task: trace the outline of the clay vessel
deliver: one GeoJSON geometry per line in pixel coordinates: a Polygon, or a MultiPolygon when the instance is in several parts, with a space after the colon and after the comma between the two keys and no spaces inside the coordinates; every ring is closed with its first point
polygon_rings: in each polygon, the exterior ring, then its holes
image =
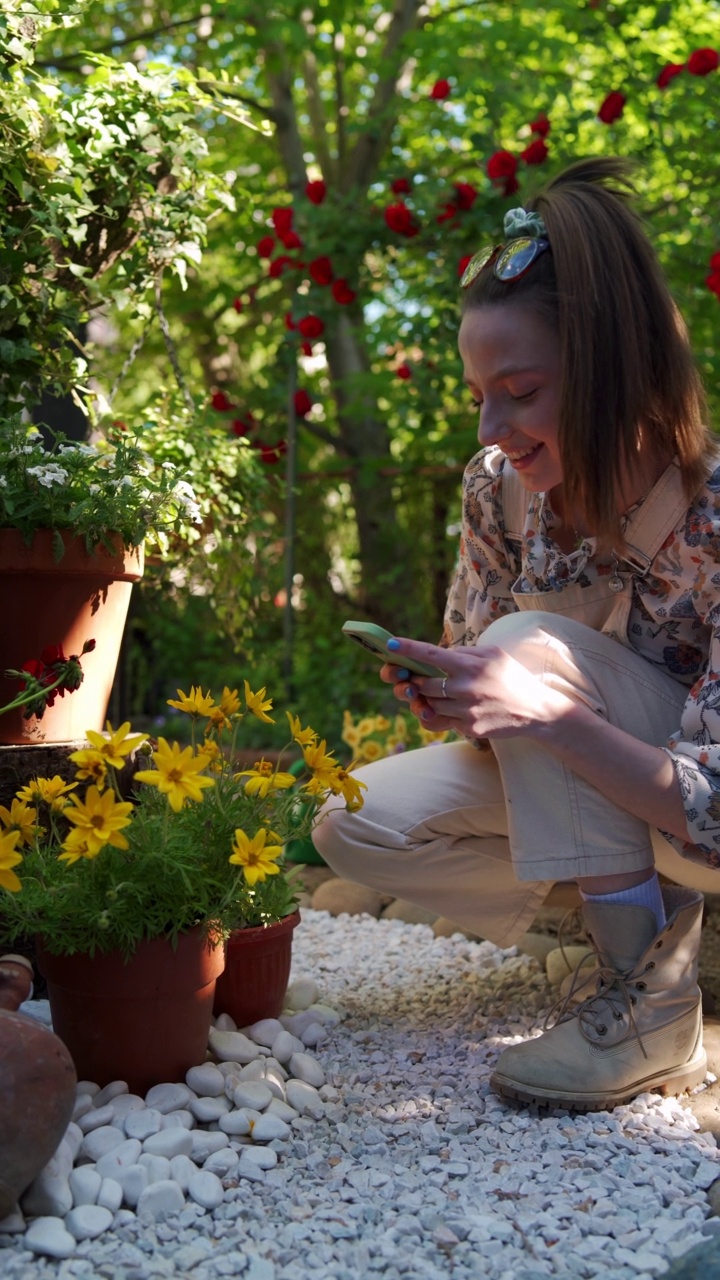
{"type": "Polygon", "coordinates": [[[3,1101],[0,1111],[0,1220],[15,1211],[19,1197],[54,1154],[69,1124],[75,1100],[76,1073],[69,1052],[55,1035],[33,1018],[16,1012],[20,1003],[28,997],[32,981],[32,968],[22,956],[0,956],[0,1096],[3,1101]]]}

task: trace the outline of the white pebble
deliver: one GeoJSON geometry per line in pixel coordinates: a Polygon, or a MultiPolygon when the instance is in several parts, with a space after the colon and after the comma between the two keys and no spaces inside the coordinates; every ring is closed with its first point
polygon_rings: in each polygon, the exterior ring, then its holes
{"type": "MultiPolygon", "coordinates": [[[[76,1123],[71,1122],[68,1127],[58,1150],[67,1149],[69,1159],[71,1167],[78,1154],[83,1141],[83,1136],[82,1132],[76,1123]]],[[[69,1167],[67,1171],[69,1174],[69,1167]]]]}
{"type": "Polygon", "coordinates": [[[160,1131],[163,1126],[163,1114],[155,1108],[145,1107],[142,1111],[132,1112],[125,1117],[123,1122],[125,1134],[130,1138],[137,1139],[142,1142],[150,1136],[160,1131]]]}
{"type": "Polygon", "coordinates": [[[222,1013],[215,1019],[214,1026],[218,1031],[237,1031],[237,1025],[229,1014],[226,1013],[222,1013]]]}
{"type": "Polygon", "coordinates": [[[283,1030],[282,1023],[276,1018],[266,1018],[255,1023],[245,1029],[245,1034],[255,1043],[270,1048],[279,1032],[283,1030]]]}
{"type": "Polygon", "coordinates": [[[290,1073],[292,1077],[314,1086],[319,1087],[325,1083],[325,1074],[322,1068],[315,1058],[306,1053],[297,1052],[292,1055],[289,1064],[290,1073]]]}
{"type": "Polygon", "coordinates": [[[289,1123],[298,1116],[299,1112],[292,1106],[277,1097],[273,1098],[266,1110],[265,1114],[272,1114],[289,1123]]]}
{"type": "Polygon", "coordinates": [[[102,1183],[102,1178],[95,1168],[88,1165],[73,1169],[69,1175],[68,1181],[72,1194],[74,1207],[96,1204],[102,1183]]]}
{"type": "Polygon", "coordinates": [[[275,1167],[278,1162],[278,1157],[276,1151],[269,1147],[245,1147],[240,1158],[242,1162],[249,1161],[265,1171],[275,1167]]]}
{"type": "Polygon", "coordinates": [[[192,1132],[184,1128],[177,1127],[163,1130],[148,1137],[143,1143],[143,1151],[150,1154],[164,1156],[170,1159],[177,1155],[191,1155],[193,1144],[192,1132]]]}
{"type": "Polygon", "coordinates": [[[331,1028],[337,1026],[342,1020],[341,1014],[331,1007],[322,1003],[315,1003],[309,1006],[308,1012],[314,1014],[316,1020],[331,1028]]]}
{"type": "Polygon", "coordinates": [[[239,1157],[238,1153],[228,1146],[208,1156],[203,1165],[203,1170],[210,1172],[222,1179],[228,1175],[234,1169],[238,1162],[239,1157]]]}
{"type": "Polygon", "coordinates": [[[246,1036],[239,1032],[211,1030],[209,1038],[209,1046],[213,1055],[221,1061],[232,1061],[242,1064],[246,1064],[259,1057],[259,1048],[246,1036]]]}
{"type": "Polygon", "coordinates": [[[213,1173],[202,1169],[190,1179],[188,1186],[188,1194],[193,1201],[205,1208],[211,1210],[217,1208],[224,1200],[224,1191],[221,1180],[213,1173]]]}
{"type": "Polygon", "coordinates": [[[92,1131],[84,1137],[79,1153],[80,1157],[90,1162],[96,1161],[126,1140],[126,1136],[123,1130],[115,1126],[106,1125],[92,1131]]]}
{"type": "Polygon", "coordinates": [[[228,1135],[237,1136],[243,1136],[250,1133],[250,1123],[247,1116],[244,1111],[233,1111],[220,1118],[218,1123],[221,1131],[228,1135]]]}
{"type": "Polygon", "coordinates": [[[119,1170],[116,1180],[122,1188],[123,1201],[130,1207],[134,1209],[137,1205],[140,1197],[149,1185],[149,1176],[148,1171],[144,1166],[137,1165],[119,1170]]]}
{"type": "Polygon", "coordinates": [[[25,1219],[22,1213],[18,1209],[16,1211],[8,1215],[0,1221],[0,1234],[17,1234],[25,1231],[26,1227],[25,1219]]]}
{"type": "Polygon", "coordinates": [[[74,1254],[76,1246],[76,1240],[66,1229],[62,1220],[56,1216],[40,1216],[33,1221],[26,1232],[24,1238],[24,1243],[28,1249],[35,1253],[61,1259],[68,1258],[74,1254]]]}
{"type": "Polygon", "coordinates": [[[100,1085],[94,1082],[82,1080],[78,1082],[76,1086],[76,1096],[83,1094],[87,1095],[93,1098],[100,1093],[100,1085]]]}
{"type": "Polygon", "coordinates": [[[283,1140],[290,1136],[291,1131],[289,1125],[278,1117],[271,1114],[264,1114],[257,1119],[252,1127],[252,1138],[254,1142],[268,1142],[278,1139],[283,1140]]]}
{"type": "Polygon", "coordinates": [[[233,1102],[237,1108],[249,1107],[262,1112],[272,1100],[273,1096],[272,1090],[262,1080],[241,1080],[234,1091],[233,1096],[233,1102]]]}
{"type": "Polygon", "coordinates": [[[217,1063],[217,1068],[226,1080],[230,1076],[235,1075],[239,1075],[241,1071],[241,1064],[233,1061],[223,1061],[217,1063]]]}
{"type": "Polygon", "coordinates": [[[186,1074],[186,1084],[198,1095],[204,1097],[217,1097],[223,1093],[225,1080],[223,1075],[213,1063],[205,1063],[198,1066],[191,1067],[186,1074]]]}
{"type": "Polygon", "coordinates": [[[272,1054],[282,1066],[289,1062],[293,1054],[304,1051],[304,1045],[301,1039],[293,1035],[285,1029],[281,1029],[274,1041],[272,1047],[272,1054]]]}
{"type": "Polygon", "coordinates": [[[314,1047],[320,1044],[327,1039],[328,1032],[322,1024],[315,1022],[307,1027],[302,1033],[300,1038],[304,1046],[309,1047],[314,1047]]]}
{"type": "Polygon", "coordinates": [[[148,1184],[172,1179],[171,1166],[171,1162],[167,1157],[142,1153],[139,1157],[137,1163],[148,1171],[148,1184]]]}
{"type": "Polygon", "coordinates": [[[111,1126],[115,1117],[113,1108],[109,1103],[99,1108],[93,1107],[80,1116],[76,1122],[82,1133],[86,1134],[102,1126],[111,1126]]]}
{"type": "Polygon", "coordinates": [[[229,1144],[228,1135],[222,1131],[210,1131],[195,1129],[190,1134],[192,1144],[190,1154],[192,1159],[202,1163],[211,1154],[223,1148],[229,1144]]]}
{"type": "Polygon", "coordinates": [[[46,1169],[40,1172],[21,1197],[21,1208],[28,1217],[61,1218],[73,1207],[73,1197],[68,1177],[50,1172],[46,1169]]]}
{"type": "Polygon", "coordinates": [[[119,1169],[129,1167],[137,1163],[142,1150],[142,1143],[137,1139],[127,1139],[98,1160],[95,1167],[101,1177],[115,1177],[119,1169]]]}
{"type": "Polygon", "coordinates": [[[196,1121],[202,1123],[218,1122],[221,1116],[231,1110],[231,1102],[223,1094],[222,1096],[206,1097],[197,1097],[190,1102],[189,1108],[196,1121]]]}
{"type": "Polygon", "coordinates": [[[73,1121],[77,1121],[83,1115],[93,1107],[93,1101],[89,1094],[79,1094],[76,1099],[72,1114],[73,1121]]]}
{"type": "Polygon", "coordinates": [[[161,1128],[164,1129],[182,1127],[180,1128],[191,1129],[195,1126],[195,1120],[190,1111],[186,1109],[179,1109],[168,1113],[162,1116],[161,1128]]]}
{"type": "Polygon", "coordinates": [[[172,1158],[170,1162],[170,1178],[180,1186],[183,1192],[187,1191],[189,1180],[194,1174],[198,1172],[198,1167],[190,1158],[184,1155],[179,1155],[172,1158]]]}
{"type": "Polygon", "coordinates": [[[180,1212],[185,1204],[185,1197],[177,1183],[171,1180],[151,1184],[141,1193],[137,1205],[137,1216],[141,1222],[146,1223],[163,1220],[172,1215],[180,1212]]]}
{"type": "Polygon", "coordinates": [[[114,1098],[111,1104],[115,1122],[123,1121],[127,1115],[141,1111],[146,1107],[144,1099],[138,1095],[129,1093],[125,1093],[114,1098]]]}
{"type": "Polygon", "coordinates": [[[312,1085],[300,1080],[290,1080],[287,1085],[287,1099],[289,1103],[300,1115],[309,1116],[314,1119],[320,1119],[325,1113],[325,1105],[316,1088],[312,1085]]]}
{"type": "Polygon", "coordinates": [[[65,1217],[65,1225],[67,1229],[76,1240],[93,1239],[100,1235],[112,1225],[113,1215],[109,1209],[95,1204],[85,1204],[72,1209],[65,1217]]]}
{"type": "Polygon", "coordinates": [[[308,977],[300,977],[289,985],[285,998],[286,1007],[293,1011],[305,1011],[318,1000],[319,992],[317,985],[313,979],[308,977]]]}
{"type": "Polygon", "coordinates": [[[129,1094],[129,1087],[126,1081],[117,1080],[110,1083],[100,1090],[100,1091],[95,1097],[95,1106],[100,1107],[112,1101],[120,1095],[129,1094]]]}
{"type": "Polygon", "coordinates": [[[145,1101],[147,1106],[155,1108],[163,1114],[183,1108],[188,1107],[190,1102],[195,1095],[187,1085],[182,1083],[164,1083],[151,1087],[146,1096],[145,1101]]]}
{"type": "Polygon", "coordinates": [[[97,1204],[109,1210],[114,1214],[120,1209],[123,1198],[123,1190],[121,1184],[114,1178],[107,1177],[102,1179],[102,1184],[98,1195],[97,1204]]]}

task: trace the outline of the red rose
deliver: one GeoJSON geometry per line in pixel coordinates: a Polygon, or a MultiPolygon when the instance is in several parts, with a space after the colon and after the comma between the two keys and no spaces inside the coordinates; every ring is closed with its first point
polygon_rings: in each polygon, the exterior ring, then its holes
{"type": "Polygon", "coordinates": [[[459,205],[452,201],[447,201],[442,207],[444,211],[437,215],[436,220],[438,223],[442,223],[453,220],[459,212],[459,205]]]}
{"type": "Polygon", "coordinates": [[[294,405],[297,415],[304,418],[312,409],[313,402],[310,396],[306,390],[300,389],[295,392],[294,399],[294,405]]]}
{"type": "Polygon", "coordinates": [[[293,330],[297,327],[293,319],[292,315],[293,314],[289,312],[285,314],[285,327],[289,330],[293,330]]]}
{"type": "Polygon", "coordinates": [[[663,89],[667,87],[674,78],[684,70],[684,64],[676,64],[668,63],[662,69],[657,77],[656,82],[658,88],[663,89]]]}
{"type": "Polygon", "coordinates": [[[514,176],[507,179],[503,188],[503,194],[506,198],[516,193],[519,190],[520,184],[514,176]]]}
{"type": "Polygon", "coordinates": [[[347,282],[344,278],[337,278],[332,285],[332,293],[336,302],[341,305],[348,305],[354,301],[356,297],[356,293],[349,286],[347,282]]]}
{"type": "Polygon", "coordinates": [[[257,251],[260,258],[268,258],[272,256],[273,251],[275,244],[275,238],[269,235],[262,238],[257,245],[257,251]]]}
{"type": "Polygon", "coordinates": [[[455,199],[459,209],[465,211],[471,209],[477,197],[477,191],[471,184],[460,182],[454,184],[454,189],[456,194],[455,199]]]}
{"type": "Polygon", "coordinates": [[[462,277],[463,274],[468,264],[471,260],[473,256],[472,254],[468,254],[463,256],[460,260],[458,264],[458,277],[462,277]]]}
{"type": "Polygon", "coordinates": [[[267,465],[273,465],[278,463],[282,455],[286,453],[287,449],[286,440],[281,440],[272,445],[265,443],[257,442],[252,445],[260,452],[260,457],[262,462],[267,465]]]}
{"type": "Polygon", "coordinates": [[[325,326],[322,320],[318,317],[311,314],[301,319],[298,323],[297,327],[303,338],[310,339],[318,338],[324,331],[325,326]]]}
{"type": "Polygon", "coordinates": [[[535,165],[543,163],[546,160],[549,153],[548,147],[543,138],[539,137],[531,142],[521,153],[521,158],[527,165],[535,165]]]}
{"type": "Polygon", "coordinates": [[[233,434],[238,437],[245,437],[252,433],[256,428],[257,424],[252,412],[247,412],[243,419],[234,419],[231,424],[231,429],[233,434]]]}
{"type": "Polygon", "coordinates": [[[534,121],[530,122],[529,126],[532,132],[538,135],[544,139],[550,131],[551,127],[548,117],[542,112],[534,121]]]}
{"type": "Polygon", "coordinates": [[[416,236],[420,229],[411,211],[403,201],[399,201],[384,208],[384,218],[387,225],[393,232],[410,237],[416,236]]]}
{"type": "Polygon", "coordinates": [[[312,357],[313,351],[312,344],[306,340],[305,342],[301,343],[300,350],[302,354],[308,357],[312,357]]]}
{"type": "Polygon", "coordinates": [[[402,380],[410,380],[412,377],[412,370],[407,363],[402,363],[396,370],[396,376],[402,380]]]}
{"type": "Polygon", "coordinates": [[[285,248],[290,249],[302,248],[302,241],[296,232],[292,230],[286,232],[280,233],[280,238],[285,248]]]}
{"type": "Polygon", "coordinates": [[[40,656],[40,661],[46,665],[51,666],[56,663],[65,663],[67,659],[64,653],[62,644],[51,644],[42,649],[40,656]]]}
{"type": "Polygon", "coordinates": [[[720,250],[712,255],[710,262],[710,266],[713,271],[720,271],[720,250]]]}
{"type": "MultiPolygon", "coordinates": [[[[707,275],[705,282],[708,288],[720,299],[720,269],[715,269],[708,277],[707,275]]],[[[715,255],[717,258],[719,255],[715,255]]]]}
{"type": "Polygon", "coordinates": [[[496,182],[514,178],[518,162],[516,157],[506,150],[499,150],[490,157],[487,163],[486,172],[491,181],[496,182]]]}
{"type": "Polygon", "coordinates": [[[451,91],[451,87],[450,82],[446,79],[441,79],[436,81],[429,95],[431,99],[438,100],[443,100],[448,97],[451,91]]]}
{"type": "Polygon", "coordinates": [[[242,312],[243,308],[242,300],[238,296],[233,301],[232,305],[234,309],[238,314],[242,312]]]}
{"type": "Polygon", "coordinates": [[[305,188],[305,194],[309,201],[316,205],[320,205],[324,200],[327,194],[327,190],[325,182],[321,180],[317,180],[308,182],[305,188]]]}
{"type": "Polygon", "coordinates": [[[224,391],[215,391],[211,398],[211,404],[214,409],[220,412],[226,412],[232,409],[232,405],[224,391]]]}
{"type": "Polygon", "coordinates": [[[290,257],[286,255],[280,255],[271,261],[268,269],[268,273],[271,278],[277,278],[281,276],[286,268],[290,266],[295,265],[290,257]]]}
{"type": "Polygon", "coordinates": [[[622,116],[626,98],[620,91],[612,91],[606,97],[600,107],[597,114],[599,119],[604,123],[610,125],[622,116]]]}
{"type": "Polygon", "coordinates": [[[720,56],[717,51],[711,48],[702,48],[693,52],[688,59],[687,64],[688,73],[698,76],[704,76],[717,69],[720,64],[720,56]]]}
{"type": "Polygon", "coordinates": [[[411,185],[410,180],[404,177],[394,180],[391,184],[391,189],[393,193],[399,195],[411,193],[411,185]]]}
{"type": "Polygon", "coordinates": [[[309,265],[309,271],[310,275],[315,282],[320,285],[327,285],[331,283],[333,278],[333,271],[330,259],[326,256],[320,256],[312,261],[309,265]]]}
{"type": "Polygon", "coordinates": [[[293,211],[292,207],[274,208],[271,217],[273,224],[278,235],[282,236],[291,230],[293,218],[293,211]]]}

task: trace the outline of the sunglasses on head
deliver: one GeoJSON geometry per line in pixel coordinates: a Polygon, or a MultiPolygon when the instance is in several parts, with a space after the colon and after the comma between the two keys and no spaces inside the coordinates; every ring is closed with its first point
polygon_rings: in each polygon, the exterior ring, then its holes
{"type": "Polygon", "coordinates": [[[519,279],[545,250],[551,248],[548,239],[535,237],[520,237],[511,241],[507,244],[484,248],[473,256],[464,271],[460,281],[461,288],[466,289],[489,263],[493,263],[493,272],[497,279],[504,282],[519,279]]]}

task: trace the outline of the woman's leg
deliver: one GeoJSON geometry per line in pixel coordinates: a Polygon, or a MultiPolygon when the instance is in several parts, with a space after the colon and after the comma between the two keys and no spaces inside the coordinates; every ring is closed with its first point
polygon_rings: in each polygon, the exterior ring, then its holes
{"type": "Polygon", "coordinates": [[[506,809],[498,767],[492,752],[480,752],[463,742],[431,746],[378,761],[357,771],[357,775],[367,786],[361,811],[348,814],[341,798],[333,798],[321,812],[312,839],[325,860],[339,875],[425,906],[501,946],[509,946],[527,930],[552,884],[548,881],[518,883],[513,870],[508,839],[506,809]]]}

